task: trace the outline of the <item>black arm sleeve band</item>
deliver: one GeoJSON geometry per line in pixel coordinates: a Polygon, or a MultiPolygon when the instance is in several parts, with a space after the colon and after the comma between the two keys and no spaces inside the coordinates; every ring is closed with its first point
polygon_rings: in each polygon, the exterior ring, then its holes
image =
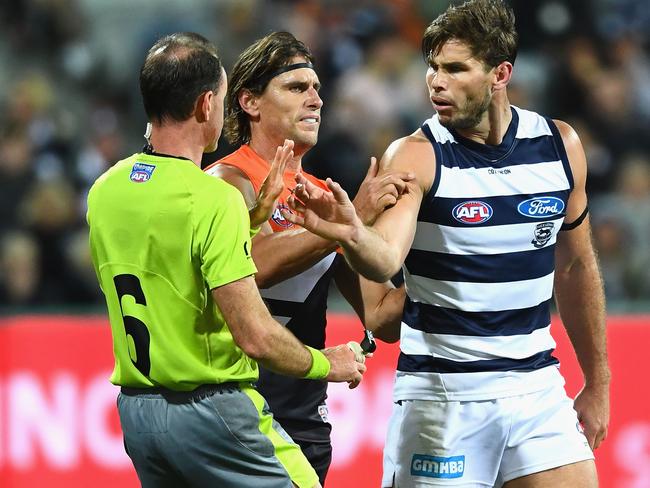
{"type": "Polygon", "coordinates": [[[582,213],[574,222],[570,223],[564,223],[561,227],[560,231],[566,231],[571,230],[579,226],[584,220],[588,214],[588,207],[586,207],[584,211],[582,213]]]}

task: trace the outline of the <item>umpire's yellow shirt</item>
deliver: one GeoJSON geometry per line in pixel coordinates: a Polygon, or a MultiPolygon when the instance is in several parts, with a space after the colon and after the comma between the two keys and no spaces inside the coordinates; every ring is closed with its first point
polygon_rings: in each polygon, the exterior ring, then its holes
{"type": "Polygon", "coordinates": [[[106,299],[112,332],[115,366],[111,379],[114,384],[135,387],[162,386],[176,390],[190,390],[199,385],[235,381],[255,381],[258,376],[257,364],[237,347],[228,327],[212,299],[210,290],[253,274],[256,270],[250,252],[249,216],[241,192],[224,181],[205,174],[190,160],[155,154],[137,154],[119,162],[97,180],[89,192],[87,218],[90,229],[90,243],[94,267],[106,299]]]}

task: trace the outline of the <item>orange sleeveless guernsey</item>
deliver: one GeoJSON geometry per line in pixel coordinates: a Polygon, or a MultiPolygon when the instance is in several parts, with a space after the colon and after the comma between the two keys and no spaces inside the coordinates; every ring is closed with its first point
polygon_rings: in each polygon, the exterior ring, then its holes
{"type": "MultiPolygon", "coordinates": [[[[262,158],[248,145],[242,145],[239,149],[229,155],[207,167],[204,171],[208,171],[216,165],[221,164],[229,165],[239,168],[249,179],[254,189],[256,196],[259,192],[260,188],[270,169],[270,164],[262,158]]],[[[296,186],[295,176],[297,172],[286,170],[284,176],[284,180],[285,186],[279,198],[275,209],[269,222],[274,232],[283,231],[295,227],[294,224],[284,219],[281,213],[281,209],[291,212],[287,203],[287,199],[291,193],[289,189],[296,186]]],[[[321,188],[329,191],[324,181],[302,171],[302,174],[310,181],[321,188]]]]}

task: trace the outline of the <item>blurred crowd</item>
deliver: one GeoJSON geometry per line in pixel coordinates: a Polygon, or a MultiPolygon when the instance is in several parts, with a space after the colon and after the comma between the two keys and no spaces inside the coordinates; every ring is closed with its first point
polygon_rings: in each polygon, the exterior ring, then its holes
{"type": "MultiPolygon", "coordinates": [[[[353,194],[366,171],[371,155],[380,156],[391,141],[411,132],[432,114],[424,80],[426,67],[419,51],[424,27],[450,4],[448,0],[14,0],[0,2],[0,229],[0,309],[76,306],[96,306],[103,303],[90,262],[85,221],[85,196],[92,182],[116,161],[141,149],[146,122],[138,90],[138,70],[147,48],[162,34],[187,30],[201,33],[216,43],[227,70],[247,44],[273,30],[288,30],[310,46],[316,57],[324,104],[319,144],[307,155],[306,168],[319,176],[332,176],[353,194]]],[[[514,2],[521,45],[510,90],[511,103],[568,121],[580,134],[588,159],[591,218],[610,303],[621,311],[650,310],[650,160],[650,5],[646,0],[531,0],[514,2]]],[[[206,155],[206,164],[233,150],[224,140],[216,153],[206,155]]]]}

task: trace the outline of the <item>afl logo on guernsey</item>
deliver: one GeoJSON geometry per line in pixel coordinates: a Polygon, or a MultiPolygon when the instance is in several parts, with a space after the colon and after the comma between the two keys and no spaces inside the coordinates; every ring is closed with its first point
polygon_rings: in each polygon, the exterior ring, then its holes
{"type": "Polygon", "coordinates": [[[543,197],[538,197],[526,200],[520,203],[517,208],[519,213],[525,216],[544,219],[550,217],[561,214],[563,212],[565,205],[561,199],[550,196],[543,197]]]}
{"type": "Polygon", "coordinates": [[[280,210],[284,210],[287,212],[292,213],[288,206],[283,203],[278,203],[273,213],[271,218],[275,223],[284,228],[288,228],[293,226],[293,224],[284,218],[280,210]]]}
{"type": "Polygon", "coordinates": [[[452,212],[453,217],[459,222],[467,224],[479,224],[485,222],[491,218],[493,214],[491,206],[484,202],[480,201],[466,201],[455,206],[452,212]]]}
{"type": "Polygon", "coordinates": [[[150,179],[156,166],[147,164],[136,162],[133,167],[130,176],[130,180],[137,183],[142,183],[146,182],[150,179]]]}

